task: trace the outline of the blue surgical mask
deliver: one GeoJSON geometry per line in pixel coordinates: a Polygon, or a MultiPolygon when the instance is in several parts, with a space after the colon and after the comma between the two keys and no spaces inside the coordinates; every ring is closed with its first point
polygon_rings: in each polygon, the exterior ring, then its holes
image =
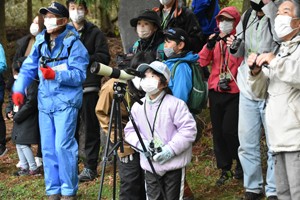
{"type": "Polygon", "coordinates": [[[167,57],[171,57],[174,53],[174,49],[172,48],[164,48],[164,53],[166,56],[167,57]]]}

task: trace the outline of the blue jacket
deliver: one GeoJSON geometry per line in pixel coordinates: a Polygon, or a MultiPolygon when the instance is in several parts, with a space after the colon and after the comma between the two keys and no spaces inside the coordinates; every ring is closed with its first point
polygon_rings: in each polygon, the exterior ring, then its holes
{"type": "Polygon", "coordinates": [[[45,30],[36,37],[36,41],[32,49],[30,54],[23,63],[19,73],[18,78],[15,82],[13,89],[14,92],[19,92],[24,94],[25,88],[38,76],[40,80],[38,91],[38,110],[48,113],[60,110],[63,110],[68,107],[80,108],[82,103],[82,85],[86,78],[86,71],[89,61],[88,53],[86,49],[79,39],[78,33],[76,31],[71,25],[66,25],[66,30],[59,35],[55,40],[55,46],[50,52],[47,42],[45,38],[47,35],[45,30]],[[55,80],[44,80],[41,70],[39,70],[41,64],[39,59],[42,55],[51,58],[56,58],[69,57],[66,59],[47,63],[47,66],[51,67],[55,72],[55,80]],[[68,55],[68,47],[70,47],[69,51],[70,55],[68,55]]]}
{"type": "Polygon", "coordinates": [[[218,0],[193,0],[192,5],[192,9],[198,20],[204,35],[209,35],[215,32],[215,28],[217,28],[217,25],[215,17],[217,16],[220,10],[218,0]]]}
{"type": "MultiPolygon", "coordinates": [[[[174,76],[173,80],[172,77],[169,82],[169,87],[171,90],[174,96],[186,102],[187,103],[191,89],[192,89],[192,71],[188,63],[183,62],[178,65],[174,75],[174,76]]],[[[168,67],[171,72],[173,68],[173,67],[176,62],[180,60],[190,62],[197,62],[198,58],[200,57],[196,54],[191,53],[193,52],[189,52],[183,57],[181,57],[171,58],[165,61],[165,63],[168,67]]]]}
{"type": "Polygon", "coordinates": [[[2,45],[0,43],[0,74],[4,73],[2,72],[5,71],[7,67],[5,53],[2,45]]]}
{"type": "Polygon", "coordinates": [[[2,73],[7,69],[6,59],[4,50],[1,44],[0,45],[0,101],[1,103],[4,102],[4,92],[5,84],[2,73]]]}

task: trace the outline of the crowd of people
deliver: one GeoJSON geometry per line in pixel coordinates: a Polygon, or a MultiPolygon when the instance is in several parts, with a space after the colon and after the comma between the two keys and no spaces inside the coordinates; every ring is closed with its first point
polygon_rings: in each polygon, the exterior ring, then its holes
{"type": "MultiPolygon", "coordinates": [[[[242,200],[259,200],[265,196],[268,200],[300,200],[300,162],[299,158],[300,146],[300,109],[299,105],[300,91],[299,66],[300,0],[250,0],[251,7],[241,15],[237,8],[231,6],[220,9],[217,1],[194,0],[192,4],[193,10],[183,6],[181,0],[160,0],[160,6],[141,11],[128,22],[137,33],[136,40],[123,58],[129,59],[128,63],[118,65],[119,70],[133,69],[143,75],[126,81],[123,99],[125,103],[120,106],[122,133],[122,145],[117,154],[120,180],[119,200],[195,199],[186,179],[186,166],[191,162],[193,145],[199,133],[197,117],[190,109],[188,105],[190,94],[193,89],[193,71],[190,65],[197,62],[205,72],[209,65],[208,83],[208,106],[212,125],[213,147],[220,176],[215,182],[216,186],[225,185],[233,179],[243,179],[244,192],[242,200]],[[267,170],[264,182],[260,147],[262,134],[266,135],[267,153],[267,170]]],[[[49,200],[77,199],[78,182],[92,181],[98,176],[97,167],[99,163],[100,132],[109,136],[109,144],[116,143],[117,128],[112,121],[116,84],[120,81],[114,77],[101,85],[102,76],[91,72],[91,67],[94,62],[109,65],[111,58],[105,34],[95,25],[86,19],[89,12],[86,1],[66,0],[66,6],[53,1],[50,6],[41,8],[30,26],[30,34],[18,41],[18,47],[12,65],[12,77],[9,77],[9,89],[11,93],[6,109],[6,116],[13,121],[12,141],[16,144],[18,159],[16,176],[37,175],[44,173],[45,191],[49,200]],[[80,141],[79,126],[84,127],[84,169],[79,173],[78,168],[78,145],[80,141]],[[36,157],[31,147],[34,143],[38,146],[36,157]]],[[[2,73],[7,69],[4,50],[0,44],[0,105],[2,110],[5,85],[2,73]]],[[[7,153],[5,122],[0,114],[0,157],[7,153]]]]}

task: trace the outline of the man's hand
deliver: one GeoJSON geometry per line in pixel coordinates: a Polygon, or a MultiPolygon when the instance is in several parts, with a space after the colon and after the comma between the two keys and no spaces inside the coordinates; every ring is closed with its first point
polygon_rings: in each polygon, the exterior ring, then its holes
{"type": "Polygon", "coordinates": [[[270,53],[266,53],[260,54],[257,58],[256,63],[260,66],[265,65],[263,64],[268,64],[266,65],[270,64],[270,63],[275,57],[275,56],[271,51],[270,53]]]}
{"type": "Polygon", "coordinates": [[[24,95],[22,93],[18,92],[14,92],[12,95],[12,99],[14,104],[17,106],[19,106],[23,104],[24,102],[24,95]]]}
{"type": "Polygon", "coordinates": [[[44,67],[40,67],[40,69],[42,72],[44,79],[49,80],[54,80],[55,78],[55,71],[51,68],[48,66],[44,67]]]}

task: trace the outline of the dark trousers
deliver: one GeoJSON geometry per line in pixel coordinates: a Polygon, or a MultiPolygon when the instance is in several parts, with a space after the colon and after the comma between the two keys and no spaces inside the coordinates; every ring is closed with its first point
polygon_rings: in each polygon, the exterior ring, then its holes
{"type": "Polygon", "coordinates": [[[6,146],[6,128],[4,120],[2,113],[2,111],[3,101],[0,101],[0,108],[1,106],[0,112],[1,110],[0,117],[0,145],[2,145],[6,146]]]}
{"type": "MultiPolygon", "coordinates": [[[[174,171],[169,171],[165,174],[162,176],[157,175],[161,185],[163,189],[168,200],[177,200],[183,198],[183,194],[185,174],[185,168],[180,168],[182,169],[172,170],[174,171]]],[[[153,173],[146,171],[145,174],[147,196],[149,200],[164,200],[163,196],[153,173]]]]}
{"type": "Polygon", "coordinates": [[[210,89],[209,94],[210,112],[212,125],[213,141],[215,156],[216,156],[217,166],[220,169],[226,170],[230,170],[232,166],[233,159],[236,159],[239,164],[238,155],[238,149],[239,145],[238,134],[238,116],[239,98],[239,94],[235,94],[216,92],[210,89]]]}
{"type": "Polygon", "coordinates": [[[146,198],[145,190],[144,171],[141,167],[140,164],[140,157],[139,153],[134,153],[133,156],[133,160],[128,162],[129,163],[123,163],[118,159],[119,170],[120,182],[120,188],[119,199],[122,200],[145,200],[146,198]]]}
{"type": "Polygon", "coordinates": [[[81,123],[85,124],[84,125],[84,129],[83,131],[85,135],[85,147],[84,145],[85,156],[84,167],[93,170],[97,170],[98,161],[100,146],[100,129],[99,122],[95,113],[95,109],[98,99],[98,92],[91,92],[89,93],[85,93],[83,96],[82,109],[81,107],[80,113],[81,123]]]}

